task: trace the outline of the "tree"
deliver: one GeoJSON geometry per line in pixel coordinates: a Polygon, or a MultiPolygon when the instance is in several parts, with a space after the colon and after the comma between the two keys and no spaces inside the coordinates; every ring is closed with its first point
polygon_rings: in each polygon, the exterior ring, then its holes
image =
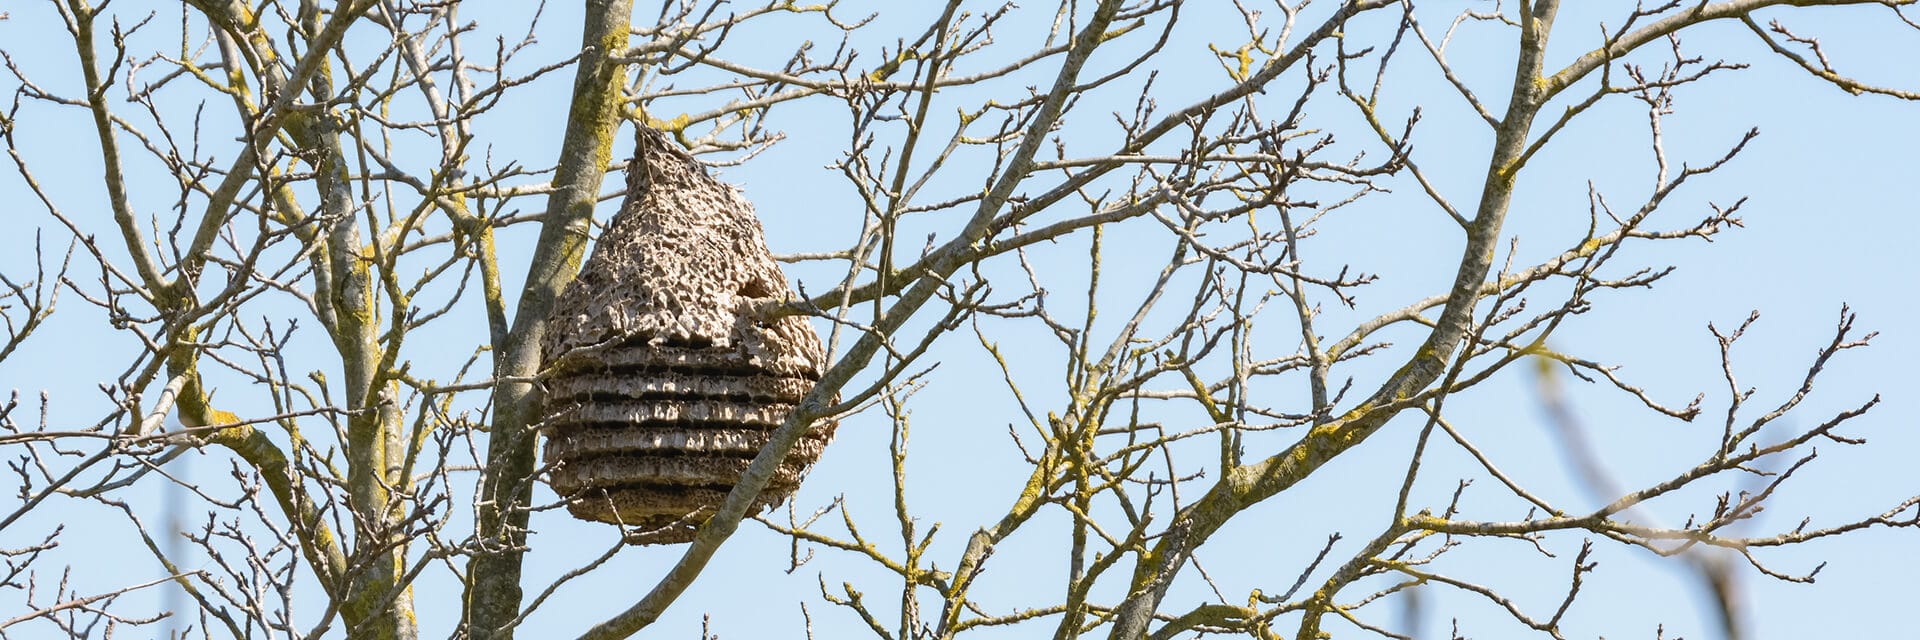
{"type": "MultiPolygon", "coordinates": [[[[46,361],[21,361],[56,329],[118,345],[115,360],[71,363],[101,381],[96,394],[9,401],[0,412],[20,499],[0,522],[18,614],[0,624],[87,637],[154,623],[202,637],[510,637],[534,624],[593,638],[629,637],[655,621],[696,581],[751,579],[703,573],[794,443],[819,419],[888,432],[891,488],[835,487],[756,519],[791,543],[790,572],[818,554],[838,559],[820,575],[820,597],[881,638],[944,637],[1002,627],[1132,639],[1215,633],[1297,638],[1389,631],[1382,608],[1454,591],[1539,633],[1562,638],[1601,546],[1684,558],[1717,585],[1744,575],[1805,582],[1817,571],[1773,568],[1768,550],[1918,523],[1920,495],[1838,521],[1786,526],[1754,520],[1828,444],[1861,445],[1854,422],[1880,402],[1869,390],[1844,390],[1852,405],[1823,413],[1805,406],[1825,368],[1870,339],[1845,309],[1790,393],[1763,396],[1740,385],[1735,347],[1753,321],[1715,328],[1726,394],[1677,404],[1606,364],[1609,347],[1560,343],[1583,316],[1673,272],[1632,265],[1644,248],[1715,237],[1743,222],[1722,180],[1757,134],[1733,137],[1712,153],[1669,158],[1667,123],[1682,92],[1745,67],[1696,50],[1683,36],[1726,25],[1804,74],[1774,82],[1912,102],[1920,95],[1854,78],[1787,22],[1810,15],[1917,28],[1897,0],[1730,0],[1609,8],[1602,24],[1570,24],[1554,0],[1431,11],[1405,0],[1273,4],[1070,0],[1050,9],[954,1],[925,7],[673,2],[636,8],[627,0],[586,2],[577,51],[540,48],[563,37],[540,8],[364,0],[295,3],[192,0],[173,11],[62,0],[8,17],[5,53],[15,90],[0,126],[32,214],[6,220],[15,249],[32,237],[35,260],[7,263],[5,364],[18,376],[46,361]],[[538,457],[546,321],[617,200],[626,126],[656,129],[728,174],[787,180],[816,244],[782,256],[797,277],[793,294],[759,314],[808,317],[826,341],[830,364],[687,546],[633,547],[604,524],[606,548],[548,583],[527,569],[536,531],[565,523],[538,457]],[[1276,526],[1262,505],[1325,483],[1356,484],[1334,461],[1360,455],[1390,490],[1362,526],[1314,547],[1282,549],[1298,575],[1222,585],[1199,560],[1236,528],[1276,526]],[[1005,429],[1021,456],[974,467],[993,515],[938,531],[910,498],[908,442],[917,392],[945,385],[966,389],[966,414],[936,428],[1005,429]],[[1629,104],[1645,128],[1611,135],[1617,148],[1650,151],[1652,175],[1632,187],[1587,187],[1585,217],[1565,214],[1566,197],[1516,205],[1591,118],[1622,120],[1629,104]],[[1542,491],[1489,452],[1485,414],[1456,408],[1479,399],[1547,406],[1558,444],[1582,478],[1572,490],[1542,491]],[[1673,435],[1599,434],[1686,453],[1688,462],[1623,480],[1562,394],[1561,374],[1632,400],[1673,435]],[[101,592],[45,586],[73,534],[45,520],[82,507],[121,515],[109,528],[156,578],[101,592]],[[598,623],[541,618],[582,574],[632,554],[666,554],[675,564],[586,609],[598,623]],[[1546,606],[1449,557],[1503,541],[1499,558],[1546,553],[1572,578],[1546,606]],[[199,518],[176,533],[143,519],[135,497],[164,486],[183,488],[199,518]],[[1419,295],[1383,294],[1370,262],[1401,250],[1436,287],[1419,295]],[[1058,573],[1046,592],[993,582],[1026,570],[1005,549],[1025,544],[1058,573]],[[830,168],[844,183],[751,171],[783,152],[830,168]],[[126,594],[165,586],[188,599],[166,614],[109,606],[126,594]],[[828,575],[856,563],[889,576],[894,605],[828,575]],[[1414,250],[1394,248],[1380,206],[1417,210],[1414,250]],[[1004,389],[939,366],[966,353],[988,356],[1004,389]],[[193,458],[232,469],[219,483],[175,472],[193,458]],[[1532,366],[1537,398],[1497,390],[1532,366]],[[82,147],[97,169],[43,169],[82,147]],[[1520,216],[1538,218],[1538,241],[1511,235],[1520,216]],[[523,156],[527,129],[559,141],[523,156]],[[1398,429],[1412,448],[1384,452],[1381,434],[1398,429]],[[1435,133],[1426,110],[1465,116],[1435,133]]],[[[1722,598],[1726,635],[1740,635],[1739,599],[1722,598]]]]}

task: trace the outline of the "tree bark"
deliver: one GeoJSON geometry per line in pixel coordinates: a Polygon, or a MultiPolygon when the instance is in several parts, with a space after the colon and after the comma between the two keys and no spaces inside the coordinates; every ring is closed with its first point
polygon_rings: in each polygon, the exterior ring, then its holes
{"type": "MultiPolygon", "coordinates": [[[[539,373],[540,344],[548,314],[560,292],[576,276],[583,257],[597,195],[611,157],[612,144],[618,129],[626,64],[618,59],[627,48],[632,0],[591,0],[587,4],[583,27],[583,47],[589,49],[578,64],[565,133],[540,235],[505,344],[494,344],[494,373],[497,380],[521,380],[539,373]]],[[[487,547],[470,562],[463,625],[468,638],[505,640],[513,637],[513,630],[505,628],[518,614],[523,596],[521,580],[529,502],[532,494],[536,435],[531,427],[539,415],[540,399],[537,389],[527,382],[502,382],[493,391],[494,416],[477,512],[478,538],[487,547]]]]}

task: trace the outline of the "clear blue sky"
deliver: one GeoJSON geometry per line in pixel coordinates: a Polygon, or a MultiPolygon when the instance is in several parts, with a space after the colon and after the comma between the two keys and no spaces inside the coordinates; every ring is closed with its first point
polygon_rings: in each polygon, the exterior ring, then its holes
{"type": "MultiPolygon", "coordinates": [[[[1699,164],[1717,157],[1750,126],[1762,133],[1733,164],[1673,197],[1652,226],[1676,229],[1744,196],[1744,225],[1708,242],[1676,242],[1626,251],[1613,268],[1676,266],[1655,289],[1605,292],[1553,339],[1553,346],[1623,366],[1620,374],[1674,405],[1705,392],[1704,418],[1689,425],[1650,414],[1614,390],[1574,383],[1572,400],[1603,461],[1629,487],[1668,477],[1698,461],[1727,400],[1708,323],[1729,328],[1756,309],[1762,317],[1735,351],[1741,386],[1757,388],[1756,405],[1773,406],[1793,391],[1815,351],[1829,338],[1843,303],[1859,314],[1859,328],[1880,331],[1871,348],[1837,356],[1811,399],[1787,422],[1804,426],[1880,393],[1885,402],[1844,430],[1868,446],[1827,445],[1745,532],[1785,531],[1806,516],[1818,527],[1877,513],[1920,491],[1920,407],[1910,389],[1920,352],[1915,253],[1920,104],[1848,95],[1772,57],[1736,22],[1689,32],[1688,53],[1753,64],[1682,88],[1664,127],[1671,160],[1699,164]]],[[[968,532],[1001,514],[1026,470],[1004,433],[1021,418],[987,357],[964,329],[927,357],[942,366],[914,402],[910,497],[922,522],[944,524],[931,555],[949,569],[968,532]]],[[[1282,591],[1332,531],[1347,534],[1333,559],[1355,548],[1385,521],[1419,423],[1405,418],[1322,471],[1327,475],[1247,512],[1200,553],[1201,563],[1233,599],[1250,588],[1282,591]]],[[[859,559],[827,550],[788,575],[786,540],[749,524],[722,551],[706,575],[646,637],[695,637],[706,612],[720,637],[799,637],[803,601],[819,638],[857,637],[865,628],[850,612],[820,601],[818,585],[851,582],[890,612],[898,586],[859,559]]],[[[1742,571],[1755,637],[1893,637],[1910,632],[1915,533],[1874,530],[1763,556],[1774,568],[1799,573],[1828,561],[1816,585],[1785,584],[1742,571]]],[[[1583,117],[1525,171],[1505,235],[1519,237],[1517,264],[1558,252],[1584,230],[1589,183],[1620,209],[1638,204],[1652,175],[1644,106],[1616,98],[1583,117]]],[[[1380,275],[1349,310],[1327,301],[1324,326],[1340,328],[1440,290],[1451,276],[1460,236],[1408,179],[1323,223],[1307,257],[1380,275]]],[[[798,105],[769,122],[789,140],[723,175],[755,201],[776,253],[844,248],[859,217],[844,179],[826,167],[843,153],[847,124],[831,101],[798,105]]],[[[1572,637],[1651,638],[1661,622],[1668,637],[1713,638],[1697,587],[1677,563],[1597,539],[1598,571],[1568,619],[1572,637]]],[[[53,323],[0,367],[0,391],[48,392],[54,429],[88,425],[104,411],[95,385],[119,375],[136,343],[105,330],[101,314],[68,292],[53,323]]],[[[1490,142],[1487,131],[1410,41],[1397,57],[1381,106],[1395,120],[1422,105],[1414,158],[1456,204],[1475,201],[1490,142]]],[[[1590,505],[1549,434],[1525,370],[1518,368],[1447,402],[1452,415],[1506,470],[1567,505],[1590,505]]],[[[68,499],[0,532],[0,547],[21,547],[66,521],[59,562],[75,566],[74,588],[89,593],[162,575],[115,511],[68,499]]],[[[63,210],[110,238],[92,125],[81,110],[28,102],[19,113],[21,151],[63,210]]],[[[1879,84],[1920,90],[1920,36],[1881,8],[1768,13],[1821,40],[1840,69],[1879,84]]],[[[873,413],[848,420],[794,502],[803,514],[843,493],[849,510],[891,546],[885,416],[873,413]]],[[[674,549],[636,548],[563,590],[530,624],[548,638],[574,632],[635,600],[678,555],[674,549]]],[[[530,85],[475,124],[494,163],[548,164],[563,124],[570,70],[530,85]]],[[[1544,559],[1523,543],[1473,542],[1439,566],[1500,587],[1536,614],[1557,603],[1578,537],[1554,538],[1558,559],[1544,559]]],[[[1229,7],[1192,7],[1162,59],[1154,98],[1169,109],[1228,82],[1204,46],[1234,47],[1245,37],[1229,7]]],[[[1055,597],[1064,522],[1056,513],[999,550],[979,594],[1002,609],[1055,597]]],[[[0,41],[23,71],[52,91],[74,94],[74,57],[50,5],[12,2],[0,41]]],[[[52,254],[69,240],[8,164],[0,177],[0,274],[30,275],[34,229],[52,254]]],[[[613,542],[611,530],[548,512],[534,517],[529,589],[590,559],[613,542]]],[[[1481,24],[1461,27],[1452,59],[1486,104],[1504,105],[1513,31],[1481,24]]],[[[1044,410],[1059,406],[1058,344],[1027,326],[996,335],[1023,369],[1028,397],[1044,410]]],[[[1442,638],[1453,616],[1470,637],[1512,637],[1522,632],[1484,602],[1428,588],[1423,633],[1442,638]]],[[[1109,229],[1110,250],[1143,252],[1137,262],[1115,254],[1106,277],[1116,306],[1162,254],[1164,231],[1148,220],[1109,229]]],[[[1614,25],[1626,3],[1565,3],[1547,65],[1553,69],[1596,44],[1602,20],[1614,25]]],[[[1062,135],[1083,150],[1112,144],[1114,111],[1130,111],[1137,82],[1078,105],[1062,135]]],[[[577,6],[553,2],[520,72],[577,49],[577,6]]],[[[416,367],[444,378],[483,336],[477,319],[415,348],[416,367]]],[[[1086,238],[1035,247],[1032,256],[1061,292],[1084,291],[1086,238]]],[[[776,67],[799,41],[825,34],[771,29],[735,34],[728,57],[776,67]]],[[[1342,157],[1381,148],[1331,93],[1309,104],[1309,118],[1338,136],[1342,157]]],[[[459,589],[445,572],[430,572],[417,588],[425,637],[449,631],[459,589]]],[[[141,212],[167,219],[176,186],[136,160],[134,190],[141,212]]],[[[1475,474],[1467,459],[1439,453],[1415,502],[1443,505],[1454,479],[1475,474]]],[[[473,44],[524,31],[523,8],[463,10],[481,25],[473,44]]],[[[924,7],[886,13],[866,31],[866,46],[918,34],[924,7]]],[[[1051,16],[1047,6],[1016,9],[998,45],[1017,52],[1051,16]]],[[[1482,477],[1468,493],[1480,519],[1514,519],[1494,482],[1482,477]]],[[[229,472],[224,455],[186,456],[168,469],[217,485],[229,472]]],[[[141,518],[164,522],[171,499],[151,480],[131,494],[141,518]]],[[[232,381],[216,397],[241,411],[269,412],[258,392],[232,381]]],[[[208,101],[206,144],[230,144],[228,105],[208,101]]],[[[1658,514],[1674,522],[1711,506],[1707,493],[1693,492],[1658,514]]],[[[787,272],[814,292],[830,288],[835,268],[798,266],[787,272]]],[[[502,264],[523,264],[531,232],[504,234],[502,264]]],[[[1166,602],[1172,611],[1213,597],[1190,578],[1166,602]]],[[[1351,24],[1349,33],[1372,44],[1391,26],[1379,17],[1351,24]]],[[[1271,92],[1262,114],[1275,118],[1292,100],[1290,79],[1271,92]]],[[[129,613],[151,612],[165,597],[155,589],[127,599],[129,613]]],[[[941,193],[975,189],[978,173],[959,169],[941,193]]],[[[150,33],[134,49],[172,51],[178,43],[150,33]]],[[[1286,436],[1252,443],[1254,454],[1274,452],[1286,436]]],[[[1017,97],[1032,77],[991,87],[1017,97]]],[[[320,607],[307,596],[295,612],[310,621],[320,607]]],[[[1441,6],[1424,18],[1437,30],[1451,11],[1441,6]]],[[[941,99],[969,105],[983,96],[959,91],[941,99]]],[[[1386,337],[1409,350],[1415,334],[1401,330],[1386,337]]],[[[1356,393],[1378,372],[1359,365],[1356,393]]],[[[1016,278],[1011,264],[995,264],[989,275],[1016,278]]],[[[81,258],[75,280],[98,282],[81,258]]],[[[950,221],[932,220],[927,229],[951,234],[950,221]]],[[[0,95],[12,95],[16,80],[2,76],[0,95]]],[[[1273,349],[1295,349],[1276,333],[1273,349]]],[[[170,6],[155,20],[178,21],[170,6]]],[[[454,538],[470,524],[456,516],[454,538]]]]}

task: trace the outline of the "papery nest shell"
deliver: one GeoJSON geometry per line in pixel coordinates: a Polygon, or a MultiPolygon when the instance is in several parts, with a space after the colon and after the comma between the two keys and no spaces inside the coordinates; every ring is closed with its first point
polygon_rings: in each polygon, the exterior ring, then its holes
{"type": "MultiPolygon", "coordinates": [[[[710,515],[772,434],[820,377],[825,357],[818,337],[802,316],[765,314],[789,295],[786,280],[767,247],[754,210],[735,188],[709,176],[703,166],[660,132],[641,125],[628,175],[628,194],[576,278],[557,299],[541,346],[545,360],[544,460],[553,466],[548,481],[576,518],[632,526],[631,540],[642,543],[683,542],[710,515]]],[[[819,419],[789,453],[752,506],[757,513],[789,497],[832,436],[836,423],[819,419]]]]}

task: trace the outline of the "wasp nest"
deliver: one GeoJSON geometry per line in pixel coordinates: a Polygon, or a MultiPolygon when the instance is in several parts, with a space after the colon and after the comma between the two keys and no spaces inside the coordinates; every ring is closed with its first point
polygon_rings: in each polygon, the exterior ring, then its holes
{"type": "MultiPolygon", "coordinates": [[[[660,132],[641,126],[634,160],[628,168],[628,196],[601,236],[578,277],[559,297],[541,348],[547,363],[544,459],[553,466],[549,481],[576,518],[635,526],[635,543],[670,543],[691,540],[695,527],[713,512],[771,435],[819,378],[825,358],[818,338],[801,316],[764,319],[756,311],[787,294],[786,280],[767,247],[752,207],[733,187],[708,176],[703,167],[660,132]]],[[[790,496],[833,434],[833,421],[817,421],[786,457],[753,507],[758,512],[790,496]]]]}

